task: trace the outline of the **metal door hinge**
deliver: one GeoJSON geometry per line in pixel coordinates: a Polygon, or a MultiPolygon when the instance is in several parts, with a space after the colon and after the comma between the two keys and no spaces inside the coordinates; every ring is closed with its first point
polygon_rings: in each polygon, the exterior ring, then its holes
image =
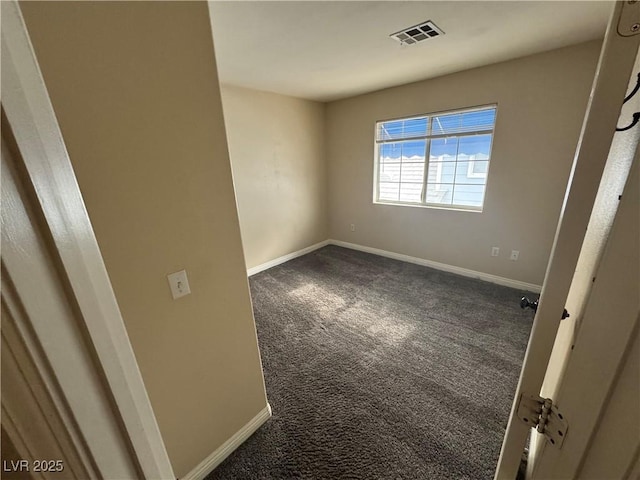
{"type": "Polygon", "coordinates": [[[621,3],[623,3],[618,23],[618,28],[617,28],[619,35],[627,37],[640,34],[640,1],[636,0],[627,0],[621,3]]]}
{"type": "Polygon", "coordinates": [[[568,423],[562,414],[559,412],[551,399],[545,399],[537,395],[523,393],[520,397],[517,409],[517,415],[520,420],[531,428],[535,428],[539,433],[544,434],[550,444],[560,450],[568,429],[568,423]]]}

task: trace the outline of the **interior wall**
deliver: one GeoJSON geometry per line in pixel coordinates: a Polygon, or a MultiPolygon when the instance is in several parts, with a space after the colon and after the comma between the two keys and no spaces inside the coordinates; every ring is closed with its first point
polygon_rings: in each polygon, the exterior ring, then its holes
{"type": "Polygon", "coordinates": [[[222,86],[222,99],[236,192],[245,259],[248,269],[309,246],[328,239],[328,227],[325,160],[324,155],[324,105],[320,103],[276,94],[229,86],[222,86]]]}
{"type": "Polygon", "coordinates": [[[327,105],[326,121],[330,234],[332,238],[534,284],[542,284],[602,41],[587,43],[380,91],[331,103],[327,105]],[[433,208],[373,204],[374,135],[375,121],[494,103],[498,105],[493,147],[483,212],[457,211],[433,208]],[[521,253],[517,261],[508,260],[512,249],[521,253]],[[492,245],[500,248],[499,257],[490,257],[492,245]],[[350,224],[355,224],[355,231],[350,231],[350,224]]]}
{"type": "Polygon", "coordinates": [[[36,53],[124,320],[176,475],[182,477],[267,406],[244,261],[208,12],[206,2],[23,2],[21,6],[36,53]],[[182,268],[188,272],[192,294],[173,301],[166,276],[182,268]]]}

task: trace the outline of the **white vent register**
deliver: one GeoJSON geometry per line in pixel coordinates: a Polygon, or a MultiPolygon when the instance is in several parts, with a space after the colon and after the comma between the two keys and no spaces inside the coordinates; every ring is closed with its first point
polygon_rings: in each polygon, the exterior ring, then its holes
{"type": "Polygon", "coordinates": [[[409,45],[424,41],[428,39],[444,35],[444,32],[430,20],[418,24],[407,28],[392,34],[390,36],[401,43],[409,45]]]}

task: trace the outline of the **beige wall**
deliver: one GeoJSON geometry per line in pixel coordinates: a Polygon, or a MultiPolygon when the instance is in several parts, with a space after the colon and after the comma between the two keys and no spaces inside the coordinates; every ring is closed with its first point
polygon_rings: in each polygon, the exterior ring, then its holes
{"type": "Polygon", "coordinates": [[[182,477],[267,405],[251,309],[207,8],[206,2],[28,2],[21,5],[43,74],[97,237],[175,473],[182,477]],[[186,268],[193,294],[175,301],[171,299],[166,274],[186,268]]]}
{"type": "Polygon", "coordinates": [[[238,204],[238,209],[246,263],[250,268],[328,239],[326,180],[326,170],[324,154],[324,104],[270,93],[229,86],[224,86],[222,90],[224,113],[238,204]]]}
{"type": "Polygon", "coordinates": [[[583,44],[330,103],[327,107],[326,122],[330,225],[330,237],[337,239],[540,285],[543,279],[600,49],[600,41],[583,44]],[[486,104],[498,103],[498,110],[488,183],[483,213],[373,204],[374,124],[379,120],[486,104]],[[508,260],[511,249],[521,251],[517,262],[508,260]],[[490,257],[491,246],[500,246],[500,257],[490,257]],[[348,228],[351,223],[357,225],[354,233],[348,228]]]}

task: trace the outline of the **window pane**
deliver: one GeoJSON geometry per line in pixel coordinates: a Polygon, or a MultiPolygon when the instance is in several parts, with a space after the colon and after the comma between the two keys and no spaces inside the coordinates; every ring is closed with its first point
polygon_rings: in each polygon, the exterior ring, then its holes
{"type": "Polygon", "coordinates": [[[492,129],[495,122],[495,108],[488,109],[462,113],[461,125],[464,131],[471,131],[487,129],[492,129]]]}
{"type": "Polygon", "coordinates": [[[424,163],[409,163],[403,162],[402,166],[401,175],[401,182],[417,183],[421,186],[424,179],[424,163]]]}
{"type": "Polygon", "coordinates": [[[481,207],[483,202],[485,187],[484,185],[456,185],[455,188],[453,198],[453,204],[457,205],[466,206],[481,207]]]}
{"type": "Polygon", "coordinates": [[[467,160],[471,159],[482,160],[487,160],[489,159],[492,137],[491,133],[486,135],[476,135],[459,138],[459,147],[458,160],[467,160]]]}
{"type": "Polygon", "coordinates": [[[488,161],[472,161],[470,162],[458,162],[455,177],[455,183],[470,184],[486,184],[486,173],[488,170],[488,161]]]}
{"type": "Polygon", "coordinates": [[[441,172],[442,167],[442,163],[440,163],[430,162],[428,167],[427,180],[428,183],[437,183],[441,172]]]}
{"type": "Polygon", "coordinates": [[[451,114],[449,115],[442,115],[434,116],[432,122],[432,135],[440,135],[450,133],[458,133],[461,122],[461,114],[451,114]]]}
{"type": "Polygon", "coordinates": [[[456,169],[456,162],[430,162],[429,167],[427,182],[430,183],[453,183],[456,169]]]}
{"type": "Polygon", "coordinates": [[[432,124],[432,134],[435,135],[470,132],[481,130],[489,130],[493,129],[495,121],[495,107],[492,108],[467,112],[438,115],[433,117],[432,124]]]}
{"type": "Polygon", "coordinates": [[[382,122],[377,123],[377,141],[390,140],[426,136],[427,130],[428,117],[418,117],[420,118],[405,119],[382,122]]]}
{"type": "Polygon", "coordinates": [[[430,153],[430,161],[455,161],[458,148],[458,137],[449,137],[447,138],[439,138],[431,140],[430,153]]]}
{"type": "Polygon", "coordinates": [[[391,164],[380,164],[379,169],[379,182],[393,182],[397,183],[400,182],[400,175],[401,163],[393,163],[391,164]]]}
{"type": "Polygon", "coordinates": [[[402,120],[395,121],[383,122],[378,123],[377,134],[377,140],[388,140],[396,138],[399,138],[399,134],[402,130],[402,120]]]}
{"type": "Polygon", "coordinates": [[[426,136],[427,132],[428,117],[424,117],[420,118],[409,119],[404,121],[404,130],[405,138],[408,137],[426,136]]]}
{"type": "Polygon", "coordinates": [[[399,198],[399,184],[395,183],[382,183],[382,181],[379,185],[379,199],[384,200],[397,201],[399,198]]]}
{"type": "Polygon", "coordinates": [[[432,184],[427,184],[426,197],[426,202],[436,204],[444,204],[449,205],[452,203],[453,193],[453,185],[449,184],[432,184]]]}
{"type": "Polygon", "coordinates": [[[385,163],[394,162],[400,162],[401,157],[402,147],[401,143],[387,143],[379,145],[379,155],[380,161],[385,163]]]}
{"type": "Polygon", "coordinates": [[[421,202],[422,184],[401,184],[400,189],[400,200],[406,202],[421,202]]]}

